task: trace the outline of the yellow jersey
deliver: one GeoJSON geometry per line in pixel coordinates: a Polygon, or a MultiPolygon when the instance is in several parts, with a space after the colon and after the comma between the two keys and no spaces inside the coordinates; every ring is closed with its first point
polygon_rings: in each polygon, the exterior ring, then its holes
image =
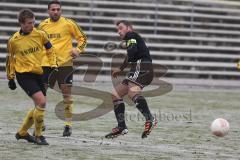
{"type": "MultiPolygon", "coordinates": [[[[54,22],[49,18],[46,19],[39,24],[38,29],[40,29],[44,31],[48,34],[48,37],[56,50],[56,53],[58,66],[72,66],[73,64],[73,60],[71,56],[71,51],[73,47],[73,40],[74,38],[77,42],[77,50],[81,53],[83,52],[87,44],[87,39],[86,35],[82,32],[81,28],[78,26],[76,22],[71,19],[63,17],[60,17],[58,21],[54,22]]],[[[44,57],[42,62],[42,66],[49,66],[49,64],[46,60],[46,57],[44,57]]]]}
{"type": "Polygon", "coordinates": [[[33,28],[33,31],[28,34],[24,34],[20,31],[13,34],[13,36],[9,38],[8,43],[8,54],[6,62],[6,68],[7,76],[9,80],[15,78],[15,71],[20,73],[29,72],[38,74],[42,74],[43,72],[41,64],[42,60],[42,56],[43,52],[46,53],[49,62],[51,67],[57,67],[56,64],[56,57],[54,49],[51,44],[48,38],[46,33],[42,31],[35,28],[33,28]],[[44,52],[45,50],[46,48],[46,52],[44,52]]]}

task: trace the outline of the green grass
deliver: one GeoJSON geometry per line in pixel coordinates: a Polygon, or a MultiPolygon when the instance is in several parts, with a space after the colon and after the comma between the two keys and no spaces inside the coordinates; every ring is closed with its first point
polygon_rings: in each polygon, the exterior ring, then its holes
{"type": "MultiPolygon", "coordinates": [[[[165,159],[169,160],[176,159],[216,159],[220,160],[231,159],[239,159],[240,150],[239,137],[240,133],[239,126],[240,122],[239,99],[240,91],[237,90],[217,89],[212,88],[176,87],[169,93],[162,96],[146,98],[153,113],[159,120],[159,126],[151,134],[147,139],[141,139],[141,133],[143,129],[144,120],[133,105],[126,105],[127,123],[129,130],[129,134],[112,140],[105,139],[102,137],[112,129],[116,124],[116,120],[112,111],[101,117],[87,121],[82,121],[74,122],[72,137],[68,138],[61,137],[63,129],[63,121],[57,118],[54,111],[56,104],[63,99],[61,94],[50,90],[47,97],[48,101],[47,110],[45,120],[47,127],[45,134],[51,146],[38,146],[33,144],[29,144],[24,141],[16,141],[14,135],[28,109],[33,105],[31,99],[18,87],[16,91],[12,91],[7,88],[7,82],[0,80],[0,98],[1,102],[0,121],[0,159],[5,160],[10,159],[26,160],[65,159],[97,159],[101,160],[120,159],[146,160],[153,159],[165,159]],[[212,135],[209,127],[212,121],[218,117],[222,117],[228,120],[230,124],[230,133],[221,139],[212,135]]],[[[74,95],[75,105],[75,113],[86,112],[96,107],[102,100],[84,96],[74,95]]],[[[96,87],[97,85],[90,87],[103,91],[111,91],[110,85],[104,83],[96,87]]]]}

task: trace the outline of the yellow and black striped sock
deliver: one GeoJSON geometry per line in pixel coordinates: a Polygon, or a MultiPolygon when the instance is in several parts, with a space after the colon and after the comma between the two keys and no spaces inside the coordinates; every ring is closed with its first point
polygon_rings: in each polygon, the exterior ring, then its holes
{"type": "Polygon", "coordinates": [[[42,108],[38,106],[37,105],[33,113],[33,117],[35,126],[35,136],[39,137],[40,136],[42,135],[42,130],[44,123],[44,116],[45,112],[44,108],[42,108]]]}
{"type": "Polygon", "coordinates": [[[69,100],[65,99],[64,101],[64,105],[65,117],[65,123],[63,124],[70,126],[72,126],[72,117],[73,113],[72,115],[73,104],[73,100],[69,100]]]}
{"type": "Polygon", "coordinates": [[[33,117],[33,113],[35,109],[33,108],[34,109],[30,109],[25,117],[23,122],[19,130],[18,131],[19,134],[22,135],[22,136],[27,134],[27,130],[32,126],[34,122],[33,117]]]}

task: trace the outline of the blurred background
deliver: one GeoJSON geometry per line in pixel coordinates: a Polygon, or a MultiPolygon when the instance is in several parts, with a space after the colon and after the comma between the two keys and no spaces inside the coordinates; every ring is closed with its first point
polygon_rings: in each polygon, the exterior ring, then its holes
{"type": "MultiPolygon", "coordinates": [[[[126,19],[132,22],[135,30],[140,33],[145,40],[150,50],[154,64],[166,66],[168,70],[163,79],[176,84],[218,85],[225,86],[240,86],[239,80],[240,74],[236,67],[239,59],[240,43],[240,2],[237,0],[230,0],[226,1],[220,0],[124,0],[120,1],[112,0],[61,0],[63,12],[63,16],[74,19],[88,36],[88,43],[85,54],[81,57],[77,59],[75,65],[78,70],[75,75],[79,73],[84,74],[87,69],[82,66],[78,66],[80,61],[86,62],[92,66],[91,70],[99,70],[99,63],[96,62],[96,58],[101,61],[100,65],[101,70],[97,79],[99,81],[107,81],[111,79],[110,76],[111,67],[121,63],[122,59],[117,59],[113,62],[112,57],[117,54],[126,54],[126,52],[121,46],[121,42],[117,35],[114,23],[118,20],[126,19]]],[[[17,15],[19,11],[24,8],[29,8],[35,12],[36,20],[36,26],[44,19],[48,17],[47,10],[47,5],[50,0],[37,0],[33,1],[27,0],[0,0],[0,74],[2,79],[6,79],[5,68],[5,64],[7,41],[11,34],[19,30],[17,15]]],[[[156,74],[163,75],[161,68],[155,67],[156,74]]]]}

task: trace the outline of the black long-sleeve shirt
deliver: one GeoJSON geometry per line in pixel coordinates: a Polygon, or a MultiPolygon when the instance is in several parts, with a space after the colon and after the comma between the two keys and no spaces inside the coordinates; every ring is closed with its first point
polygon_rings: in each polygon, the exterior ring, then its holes
{"type": "Polygon", "coordinates": [[[140,35],[135,32],[129,32],[125,35],[124,40],[126,40],[127,48],[128,62],[138,62],[136,61],[141,60],[141,62],[152,62],[151,56],[150,55],[149,50],[145,43],[143,39],[140,35]]]}

